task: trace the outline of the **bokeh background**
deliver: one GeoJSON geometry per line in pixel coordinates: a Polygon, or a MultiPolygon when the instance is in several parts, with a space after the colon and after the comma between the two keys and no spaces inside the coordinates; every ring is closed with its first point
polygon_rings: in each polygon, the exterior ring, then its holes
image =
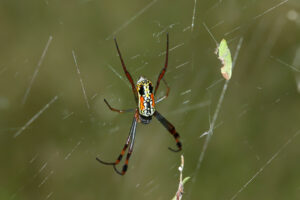
{"type": "MultiPolygon", "coordinates": [[[[178,186],[180,155],[185,155],[184,175],[192,178],[185,186],[184,199],[273,199],[300,199],[300,138],[297,134],[300,128],[300,2],[296,0],[282,1],[198,0],[194,1],[154,0],[101,1],[91,0],[62,1],[58,0],[32,0],[28,1],[2,0],[0,4],[0,184],[0,199],[30,200],[35,199],[162,199],[172,199],[178,186]],[[96,155],[107,161],[114,161],[120,153],[129,131],[133,114],[119,114],[110,111],[103,102],[104,97],[116,108],[134,108],[135,104],[113,42],[113,36],[117,37],[125,62],[135,81],[143,74],[154,82],[163,66],[167,31],[170,35],[169,67],[165,77],[171,89],[169,98],[157,105],[157,110],[174,124],[180,134],[183,145],[182,153],[171,153],[166,147],[175,145],[174,140],[157,120],[146,126],[138,123],[135,145],[127,174],[123,177],[116,174],[112,167],[102,165],[95,160],[96,155]],[[209,143],[200,167],[197,167],[206,137],[199,137],[209,129],[225,82],[220,73],[221,64],[215,54],[216,44],[205,25],[216,40],[227,39],[233,56],[242,37],[232,79],[229,83],[215,124],[214,133],[209,143]],[[239,194],[238,192],[256,173],[260,173],[239,194]],[[80,73],[79,77],[73,57],[72,50],[76,55],[80,73]],[[40,60],[47,43],[49,43],[45,56],[40,60]],[[87,101],[83,93],[80,76],[85,89],[87,101]],[[29,87],[29,93],[24,101],[24,96],[29,87]]],[[[157,97],[164,95],[165,86],[161,84],[157,97]]]]}

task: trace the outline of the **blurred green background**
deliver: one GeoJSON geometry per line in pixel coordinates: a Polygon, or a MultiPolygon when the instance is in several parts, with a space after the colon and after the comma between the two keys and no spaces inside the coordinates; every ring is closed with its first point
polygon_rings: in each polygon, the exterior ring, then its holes
{"type": "MultiPolygon", "coordinates": [[[[169,67],[165,77],[171,89],[168,99],[157,105],[157,110],[174,124],[180,134],[185,158],[184,176],[191,176],[193,180],[185,185],[184,199],[231,199],[240,189],[291,138],[290,142],[270,164],[238,195],[236,199],[300,199],[300,138],[292,136],[300,130],[300,12],[299,0],[280,1],[256,0],[196,1],[193,31],[191,27],[195,1],[153,0],[104,1],[90,0],[63,1],[57,0],[32,0],[28,1],[2,0],[0,4],[0,190],[0,199],[79,199],[171,199],[177,191],[181,153],[171,153],[166,147],[175,145],[174,139],[155,118],[149,126],[138,124],[135,145],[127,174],[123,177],[116,174],[112,167],[101,165],[94,158],[98,156],[107,161],[114,161],[120,153],[129,131],[133,114],[119,114],[110,111],[103,102],[104,97],[116,108],[131,108],[136,106],[121,66],[112,38],[116,36],[126,64],[136,82],[142,74],[154,82],[163,66],[167,31],[170,35],[169,67]],[[241,36],[243,41],[232,77],[222,103],[214,131],[200,168],[195,169],[206,138],[200,136],[209,129],[209,120],[213,115],[225,81],[220,74],[221,64],[214,53],[216,45],[205,28],[204,22],[218,42],[227,38],[233,56],[241,36]],[[24,104],[22,102],[50,35],[53,38],[31,86],[29,94],[24,104]],[[90,108],[87,107],[71,51],[75,52],[90,108]],[[40,115],[16,137],[13,136],[41,110],[40,115]],[[57,95],[57,100],[46,106],[57,95]]],[[[163,96],[166,87],[162,84],[156,96],[163,96]]]]}

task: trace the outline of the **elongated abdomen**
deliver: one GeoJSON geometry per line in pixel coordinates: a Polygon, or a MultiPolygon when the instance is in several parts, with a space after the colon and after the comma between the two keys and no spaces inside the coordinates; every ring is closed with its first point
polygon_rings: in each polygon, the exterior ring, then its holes
{"type": "Polygon", "coordinates": [[[149,117],[153,115],[155,111],[155,102],[153,92],[153,87],[151,81],[148,80],[143,77],[141,77],[137,83],[137,88],[139,99],[139,106],[138,104],[139,110],[139,114],[145,117],[149,117]]]}

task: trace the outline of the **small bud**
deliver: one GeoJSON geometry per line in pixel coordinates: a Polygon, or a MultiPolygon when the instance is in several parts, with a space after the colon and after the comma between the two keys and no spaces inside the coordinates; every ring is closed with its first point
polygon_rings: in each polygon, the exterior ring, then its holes
{"type": "Polygon", "coordinates": [[[181,166],[177,169],[181,172],[183,171],[183,170],[181,166]]]}

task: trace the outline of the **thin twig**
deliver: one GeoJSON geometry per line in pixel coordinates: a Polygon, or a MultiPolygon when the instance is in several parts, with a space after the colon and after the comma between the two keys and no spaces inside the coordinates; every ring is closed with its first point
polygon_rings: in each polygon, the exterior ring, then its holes
{"type": "Polygon", "coordinates": [[[181,200],[184,192],[184,185],[190,177],[187,177],[183,179],[182,177],[184,176],[182,176],[184,165],[184,157],[185,156],[181,155],[181,164],[178,169],[180,173],[180,175],[178,189],[173,199],[171,200],[181,200]]]}

